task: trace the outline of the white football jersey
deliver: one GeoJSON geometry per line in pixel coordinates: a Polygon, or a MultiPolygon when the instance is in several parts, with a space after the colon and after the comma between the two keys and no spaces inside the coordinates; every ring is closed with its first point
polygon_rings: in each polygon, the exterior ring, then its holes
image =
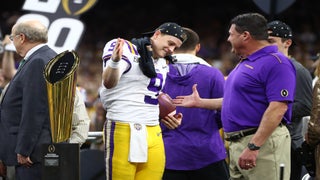
{"type": "MultiPolygon", "coordinates": [[[[140,55],[139,55],[135,45],[128,41],[125,41],[123,48],[123,55],[120,61],[128,63],[127,69],[121,76],[119,82],[114,88],[108,89],[102,85],[100,92],[100,97],[104,107],[107,112],[107,119],[115,121],[128,122],[135,122],[150,125],[155,125],[159,124],[159,107],[157,97],[164,84],[168,68],[166,62],[163,58],[154,61],[155,68],[158,76],[154,78],[150,78],[144,75],[140,69],[139,62],[140,55]]],[[[102,58],[103,58],[103,69],[107,68],[107,61],[109,61],[116,43],[117,39],[113,39],[105,45],[102,58]]]]}

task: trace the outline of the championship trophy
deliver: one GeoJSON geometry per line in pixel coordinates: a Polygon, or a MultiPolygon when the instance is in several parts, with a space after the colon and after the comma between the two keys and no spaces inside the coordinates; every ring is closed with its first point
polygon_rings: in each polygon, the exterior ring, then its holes
{"type": "Polygon", "coordinates": [[[44,144],[42,150],[43,159],[42,162],[42,179],[51,180],[79,180],[79,145],[67,143],[67,142],[71,135],[72,120],[76,87],[76,71],[79,65],[80,60],[75,51],[64,51],[49,61],[44,70],[44,75],[47,86],[47,90],[49,110],[51,131],[52,140],[52,144],[44,144]]]}

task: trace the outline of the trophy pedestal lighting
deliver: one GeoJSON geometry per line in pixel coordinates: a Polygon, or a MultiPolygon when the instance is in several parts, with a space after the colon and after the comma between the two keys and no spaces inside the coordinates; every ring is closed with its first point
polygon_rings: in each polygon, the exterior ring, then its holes
{"type": "Polygon", "coordinates": [[[79,65],[79,58],[75,51],[66,51],[59,54],[48,62],[44,70],[44,76],[46,81],[48,100],[48,106],[50,118],[50,123],[52,142],[51,144],[44,144],[42,148],[42,179],[47,180],[79,180],[80,162],[80,148],[78,144],[72,144],[67,142],[71,135],[72,119],[76,86],[76,71],[79,65]]]}

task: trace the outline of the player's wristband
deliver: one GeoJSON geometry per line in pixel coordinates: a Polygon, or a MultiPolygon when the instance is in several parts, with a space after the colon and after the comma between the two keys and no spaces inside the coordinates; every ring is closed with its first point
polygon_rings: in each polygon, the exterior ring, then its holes
{"type": "Polygon", "coordinates": [[[115,69],[119,68],[119,62],[120,61],[116,62],[111,59],[111,61],[108,65],[109,67],[115,69]]]}

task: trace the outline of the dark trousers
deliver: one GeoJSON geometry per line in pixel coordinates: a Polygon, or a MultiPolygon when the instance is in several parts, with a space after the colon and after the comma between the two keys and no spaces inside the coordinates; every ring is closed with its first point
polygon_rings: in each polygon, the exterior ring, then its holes
{"type": "Polygon", "coordinates": [[[31,167],[27,168],[29,167],[20,166],[16,166],[15,170],[16,172],[16,180],[41,180],[41,164],[39,163],[35,163],[31,167]]]}
{"type": "Polygon", "coordinates": [[[300,160],[299,159],[299,155],[298,151],[295,150],[295,149],[291,147],[291,171],[290,180],[301,180],[302,166],[302,164],[300,160]]]}
{"type": "Polygon", "coordinates": [[[165,169],[164,174],[162,180],[212,180],[228,180],[230,176],[229,175],[229,171],[228,166],[225,160],[224,160],[217,162],[197,170],[173,170],[165,169]]]}

